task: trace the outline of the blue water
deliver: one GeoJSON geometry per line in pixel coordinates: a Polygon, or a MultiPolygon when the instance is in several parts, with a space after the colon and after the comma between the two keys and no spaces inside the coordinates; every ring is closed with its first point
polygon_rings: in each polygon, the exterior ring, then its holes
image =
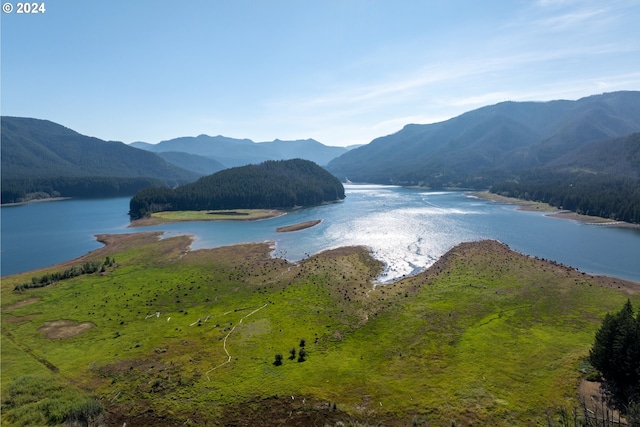
{"type": "Polygon", "coordinates": [[[101,246],[94,238],[94,234],[163,230],[169,235],[190,234],[196,237],[192,250],[246,242],[270,241],[275,243],[274,255],[291,260],[298,260],[325,249],[353,245],[368,246],[375,257],[385,262],[387,268],[379,280],[384,282],[417,272],[429,266],[448,250],[460,242],[484,239],[496,239],[508,244],[513,250],[570,265],[588,273],[601,274],[640,281],[640,230],[592,225],[548,217],[540,213],[517,211],[514,206],[497,204],[470,197],[461,192],[434,192],[396,187],[368,185],[347,185],[347,198],[341,202],[293,211],[281,217],[251,222],[220,221],[179,223],[132,229],[128,227],[128,198],[92,200],[71,200],[2,207],[2,259],[1,272],[3,276],[50,265],[80,256],[101,246]],[[276,233],[275,228],[314,219],[323,220],[318,226],[292,233],[276,233]]]}

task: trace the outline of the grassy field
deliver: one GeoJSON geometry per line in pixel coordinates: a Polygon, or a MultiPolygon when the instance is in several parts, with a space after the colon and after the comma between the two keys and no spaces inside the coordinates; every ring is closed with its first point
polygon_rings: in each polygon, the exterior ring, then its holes
{"type": "Polygon", "coordinates": [[[237,209],[233,210],[213,210],[191,211],[175,211],[155,212],[148,218],[144,218],[132,221],[130,227],[157,225],[169,222],[192,221],[202,221],[225,220],[244,221],[264,219],[273,217],[283,215],[283,211],[267,209],[237,209]]]}
{"type": "Polygon", "coordinates": [[[357,421],[374,425],[460,425],[528,426],[547,425],[547,412],[577,404],[577,386],[594,334],[606,312],[617,311],[629,297],[636,306],[640,303],[636,285],[627,282],[589,276],[566,267],[521,255],[496,242],[465,243],[453,249],[426,272],[389,285],[372,287],[382,267],[363,247],[342,248],[321,253],[294,264],[270,257],[268,244],[251,244],[188,252],[189,238],[184,236],[158,240],[158,234],[145,234],[103,237],[109,245],[78,261],[115,257],[116,263],[101,273],[76,277],[47,287],[18,292],[12,288],[44,272],[6,277],[2,279],[2,425],[26,425],[27,416],[45,420],[52,407],[86,412],[92,408],[86,400],[94,397],[105,409],[106,425],[332,425],[357,421]],[[17,405],[19,391],[35,385],[52,387],[48,397],[17,405]],[[306,354],[304,361],[289,358],[293,349],[298,357],[302,348],[306,354]],[[276,353],[283,356],[282,366],[274,365],[276,353]]]}

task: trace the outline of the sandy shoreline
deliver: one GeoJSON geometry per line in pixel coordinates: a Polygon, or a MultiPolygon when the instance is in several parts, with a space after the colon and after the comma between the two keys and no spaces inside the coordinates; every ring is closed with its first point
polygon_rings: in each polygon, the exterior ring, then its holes
{"type": "Polygon", "coordinates": [[[503,204],[518,205],[518,210],[536,212],[544,212],[546,216],[554,218],[573,220],[586,224],[595,225],[620,227],[639,228],[640,224],[635,224],[594,216],[578,214],[572,211],[559,209],[548,204],[503,196],[485,191],[477,192],[468,193],[468,195],[481,199],[503,204]]]}
{"type": "Polygon", "coordinates": [[[3,204],[1,205],[2,207],[9,206],[20,206],[33,203],[38,203],[56,201],[68,200],[72,198],[70,197],[55,197],[53,198],[49,198],[35,199],[27,201],[22,202],[10,203],[3,204]]]}
{"type": "Polygon", "coordinates": [[[296,224],[276,228],[276,232],[290,232],[297,231],[309,228],[314,226],[323,221],[321,220],[310,220],[312,221],[308,221],[296,224]]]}

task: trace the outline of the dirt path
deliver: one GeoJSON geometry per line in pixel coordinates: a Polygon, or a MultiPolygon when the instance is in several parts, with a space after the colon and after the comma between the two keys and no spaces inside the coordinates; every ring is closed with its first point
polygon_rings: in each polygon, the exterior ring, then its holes
{"type": "Polygon", "coordinates": [[[38,362],[54,373],[58,373],[59,369],[48,360],[40,356],[36,355],[34,351],[26,345],[19,343],[11,333],[7,331],[4,331],[3,334],[14,344],[19,348],[38,362]]]}
{"type": "Polygon", "coordinates": [[[582,379],[579,385],[578,390],[580,400],[584,403],[587,414],[590,419],[601,421],[607,425],[626,425],[626,419],[621,416],[620,412],[610,407],[606,402],[600,389],[601,385],[599,382],[593,382],[582,379]]]}
{"type": "Polygon", "coordinates": [[[244,319],[245,319],[264,308],[269,304],[264,304],[264,305],[256,309],[242,318],[241,319],[238,324],[234,325],[232,329],[228,332],[224,339],[223,344],[223,348],[228,358],[225,362],[211,369],[205,373],[206,376],[209,382],[210,380],[209,373],[231,362],[231,356],[227,348],[227,340],[232,333],[233,333],[237,326],[241,325],[244,319]]]}

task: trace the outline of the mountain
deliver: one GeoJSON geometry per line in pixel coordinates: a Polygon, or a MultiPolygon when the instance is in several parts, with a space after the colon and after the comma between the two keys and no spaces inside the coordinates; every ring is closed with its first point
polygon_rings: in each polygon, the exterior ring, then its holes
{"type": "Polygon", "coordinates": [[[196,137],[184,137],[163,141],[157,144],[150,144],[142,142],[137,142],[130,144],[134,147],[158,153],[170,151],[175,152],[183,152],[212,158],[229,167],[233,167],[260,163],[267,160],[282,160],[300,158],[312,161],[320,165],[326,165],[333,159],[347,152],[348,148],[327,146],[312,139],[289,141],[284,141],[277,139],[271,142],[254,142],[249,139],[237,139],[220,136],[200,135],[196,137]]]}
{"type": "Polygon", "coordinates": [[[485,187],[494,181],[524,170],[545,168],[558,159],[589,148],[589,144],[640,132],[640,92],[627,91],[592,96],[575,101],[525,102],[505,102],[475,110],[443,122],[425,125],[410,124],[394,134],[375,139],[368,145],[349,151],[328,164],[327,169],[342,179],[388,184],[440,186],[453,185],[485,187]]]}
{"type": "Polygon", "coordinates": [[[247,208],[252,209],[289,208],[314,205],[344,199],[345,195],[344,188],[338,179],[311,161],[300,159],[267,161],[258,165],[249,165],[227,169],[202,178],[195,182],[172,189],[167,187],[155,187],[143,189],[132,198],[130,204],[130,214],[133,219],[146,216],[158,211],[195,210],[214,210],[247,208]]]}
{"type": "Polygon", "coordinates": [[[203,176],[211,174],[226,168],[226,166],[219,162],[211,158],[183,152],[159,152],[157,155],[173,165],[193,172],[203,176]]]}
{"type": "Polygon", "coordinates": [[[594,174],[606,174],[617,177],[627,177],[640,180],[640,133],[634,133],[626,136],[599,141],[586,144],[559,157],[549,162],[547,166],[557,170],[572,172],[579,171],[594,174]]]}
{"type": "MultiPolygon", "coordinates": [[[[126,192],[134,191],[130,185],[135,182],[137,187],[148,185],[153,182],[162,182],[173,185],[194,181],[199,175],[174,166],[153,153],[131,147],[121,142],[107,141],[83,135],[58,124],[46,120],[2,116],[1,121],[2,140],[1,145],[1,174],[3,186],[3,204],[30,193],[42,192],[64,196],[79,195],[69,193],[71,187],[84,187],[82,196],[100,196],[105,189],[105,185],[113,190],[117,187],[127,188],[126,192]],[[8,189],[17,192],[8,199],[8,189]]],[[[114,194],[109,190],[109,196],[114,194]]]]}

